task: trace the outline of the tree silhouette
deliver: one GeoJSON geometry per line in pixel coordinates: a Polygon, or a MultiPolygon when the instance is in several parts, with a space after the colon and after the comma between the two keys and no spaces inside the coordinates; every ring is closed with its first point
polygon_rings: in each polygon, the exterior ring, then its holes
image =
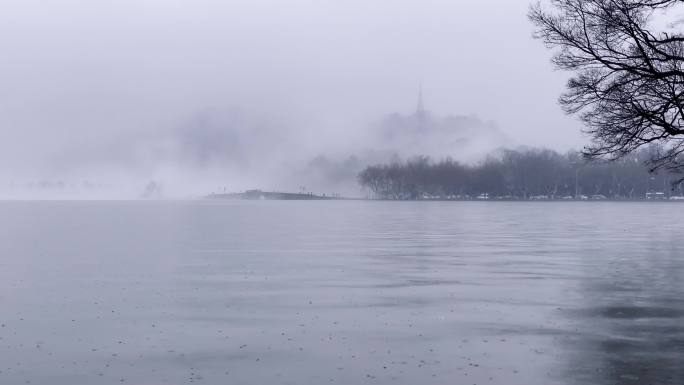
{"type": "Polygon", "coordinates": [[[651,156],[652,148],[645,147],[612,162],[583,162],[579,154],[575,153],[562,154],[549,150],[529,148],[504,149],[491,154],[483,161],[474,165],[462,164],[451,159],[435,162],[425,157],[417,157],[402,161],[369,166],[358,175],[358,182],[375,198],[396,200],[447,199],[472,199],[484,193],[493,199],[578,199],[581,195],[603,197],[622,200],[645,199],[648,192],[663,191],[665,196],[682,195],[683,184],[677,182],[679,176],[666,172],[649,173],[644,164],[651,156]],[[668,187],[679,187],[678,191],[668,187]]]}
{"type": "Polygon", "coordinates": [[[529,17],[536,28],[535,36],[556,52],[552,60],[557,68],[574,72],[567,85],[567,90],[559,99],[566,112],[580,116],[592,138],[592,144],[585,149],[585,155],[591,158],[618,159],[646,144],[657,144],[660,151],[655,152],[650,162],[651,169],[666,168],[672,171],[684,171],[681,155],[684,150],[684,35],[679,31],[668,31],[664,24],[659,30],[657,16],[670,12],[683,0],[550,0],[547,6],[538,3],[530,8],[529,17]]]}

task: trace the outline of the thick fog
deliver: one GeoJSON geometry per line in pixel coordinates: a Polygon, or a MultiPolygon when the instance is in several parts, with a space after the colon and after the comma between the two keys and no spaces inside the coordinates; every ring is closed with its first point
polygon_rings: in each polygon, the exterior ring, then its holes
{"type": "Polygon", "coordinates": [[[474,162],[496,147],[526,145],[566,150],[585,144],[578,121],[563,114],[555,102],[568,75],[554,71],[542,43],[531,38],[532,28],[526,17],[530,0],[499,0],[484,2],[441,0],[116,0],[3,0],[0,10],[0,198],[63,198],[80,197],[133,198],[142,196],[191,197],[218,191],[238,191],[252,188],[356,194],[355,174],[366,164],[419,155],[474,162]],[[422,108],[418,97],[422,83],[422,108]]]}

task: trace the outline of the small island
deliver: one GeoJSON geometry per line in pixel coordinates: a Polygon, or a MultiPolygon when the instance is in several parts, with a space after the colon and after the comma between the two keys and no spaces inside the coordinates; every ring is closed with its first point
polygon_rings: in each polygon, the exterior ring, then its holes
{"type": "Polygon", "coordinates": [[[268,192],[256,189],[254,190],[249,190],[239,193],[218,193],[211,194],[206,198],[213,199],[234,199],[257,200],[336,200],[345,199],[336,194],[332,195],[317,195],[310,192],[293,193],[283,192],[268,192]]]}

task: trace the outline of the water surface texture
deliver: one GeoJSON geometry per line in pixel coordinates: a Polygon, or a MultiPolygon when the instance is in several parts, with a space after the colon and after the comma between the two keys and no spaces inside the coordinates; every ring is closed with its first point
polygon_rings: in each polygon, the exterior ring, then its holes
{"type": "Polygon", "coordinates": [[[506,202],[201,201],[189,202],[0,202],[0,384],[9,384],[277,384],[540,384],[684,384],[684,205],[667,203],[553,202],[534,203],[506,202]]]}

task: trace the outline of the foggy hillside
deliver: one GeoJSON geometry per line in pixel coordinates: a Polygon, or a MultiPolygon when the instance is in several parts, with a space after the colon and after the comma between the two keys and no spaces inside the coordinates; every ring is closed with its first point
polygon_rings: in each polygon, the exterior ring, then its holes
{"type": "Polygon", "coordinates": [[[171,128],[146,131],[133,137],[112,135],[88,141],[78,141],[54,153],[33,179],[18,179],[5,188],[4,195],[25,195],[66,198],[134,198],[145,195],[145,188],[150,182],[163,187],[163,193],[153,195],[173,198],[199,196],[212,192],[237,191],[253,188],[294,191],[304,190],[325,193],[339,193],[356,197],[360,191],[355,177],[367,165],[423,155],[439,158],[448,157],[467,162],[475,161],[505,142],[505,137],[493,123],[486,123],[473,116],[437,116],[423,109],[410,114],[393,113],[359,128],[352,128],[346,141],[328,142],[323,138],[327,130],[302,127],[306,122],[288,122],[286,118],[255,114],[236,108],[207,108],[184,118],[171,128]],[[318,144],[310,145],[312,137],[318,144]]]}
{"type": "Polygon", "coordinates": [[[165,197],[191,197],[225,189],[237,191],[248,188],[329,190],[353,193],[347,181],[362,165],[420,154],[472,162],[500,144],[540,146],[561,150],[581,147],[585,141],[579,133],[580,123],[563,115],[554,102],[567,76],[548,68],[549,53],[530,39],[531,28],[526,18],[528,1],[499,1],[496,6],[486,3],[459,4],[437,0],[361,1],[327,2],[256,0],[178,2],[125,0],[104,4],[83,0],[48,2],[10,0],[0,13],[0,43],[4,48],[0,84],[0,196],[6,198],[135,198],[144,195],[149,182],[163,187],[165,197]],[[416,121],[417,90],[423,79],[425,121],[416,121]],[[502,34],[485,25],[496,25],[506,30],[505,44],[499,44],[502,34]]]}

